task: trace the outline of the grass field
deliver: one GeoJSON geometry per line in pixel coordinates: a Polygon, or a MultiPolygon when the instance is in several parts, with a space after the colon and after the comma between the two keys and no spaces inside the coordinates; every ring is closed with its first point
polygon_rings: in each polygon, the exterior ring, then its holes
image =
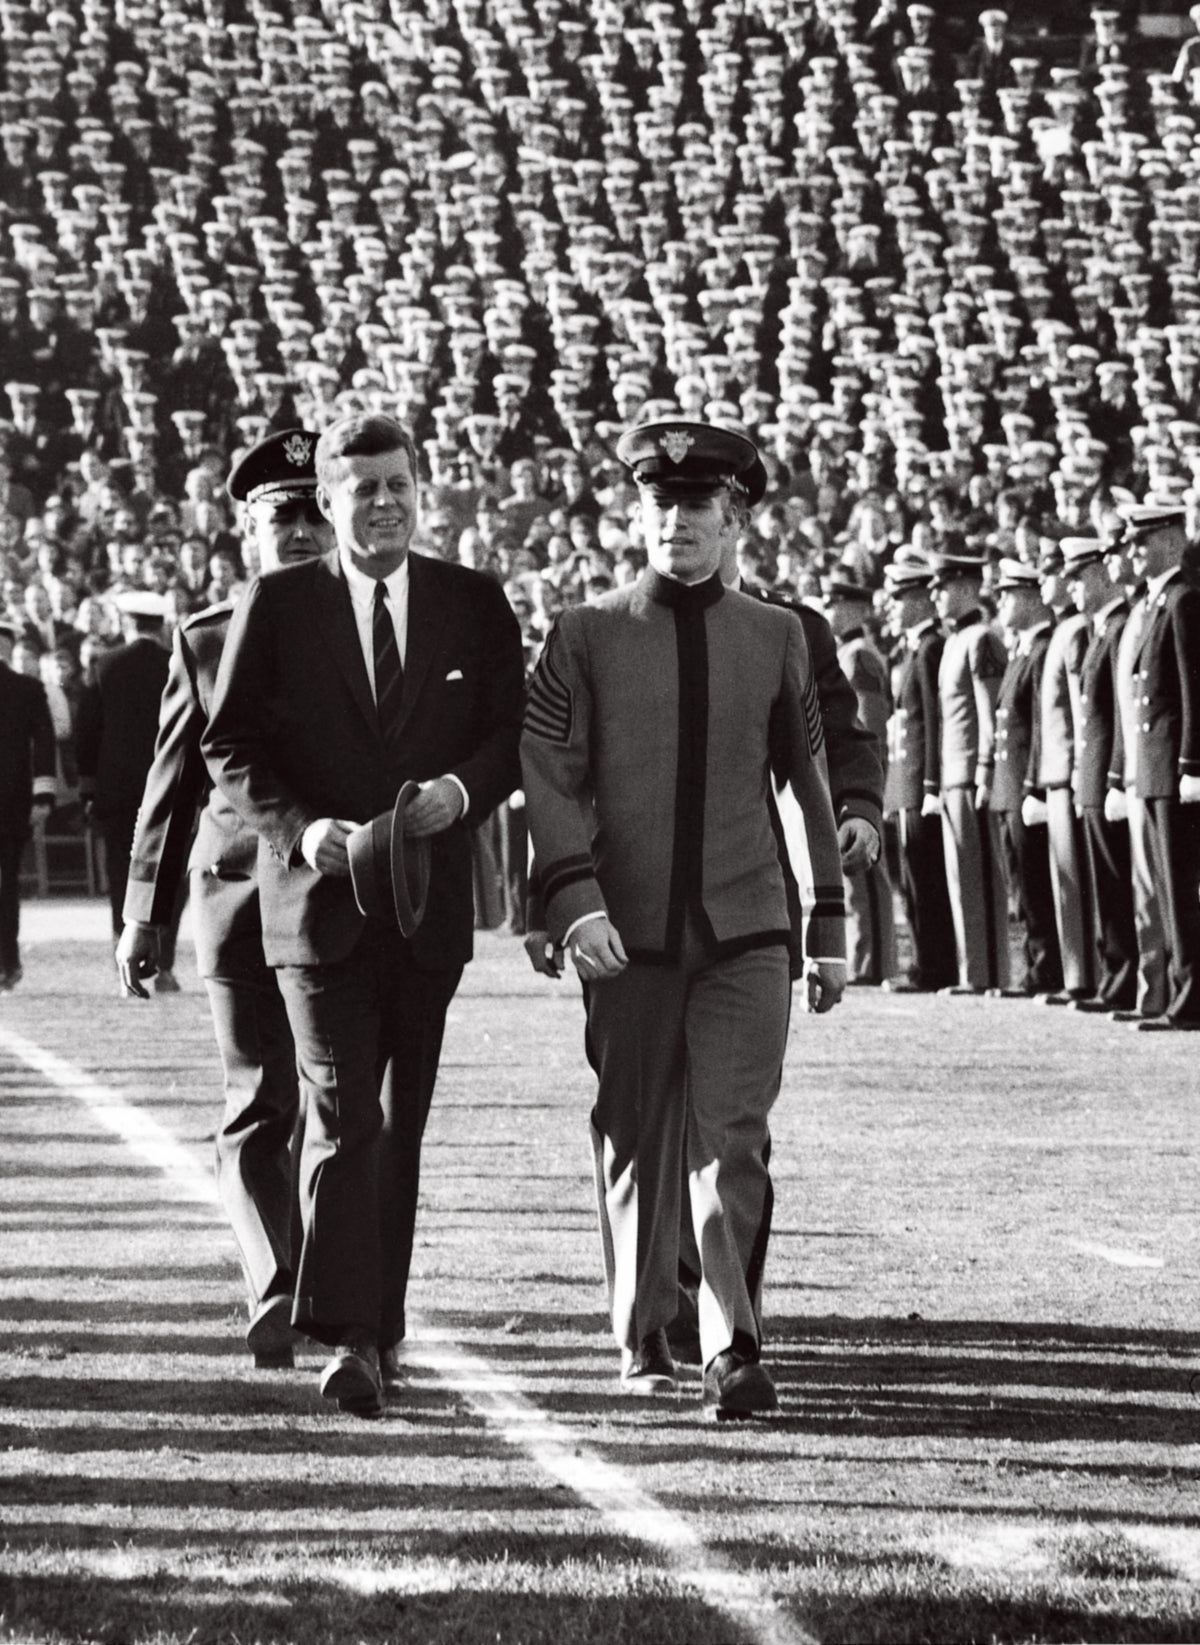
{"type": "Polygon", "coordinates": [[[294,1372],[254,1373],[241,1347],[240,1283],[231,1242],[205,1186],[219,1096],[201,986],[141,1006],[118,1000],[93,910],[78,905],[49,919],[33,906],[24,985],[0,1002],[0,1640],[55,1642],[566,1642],[1200,1640],[1200,1137],[1200,1063],[1188,1037],[1139,1037],[1109,1022],[1023,1003],[907,998],[857,990],[829,1019],[797,1018],[774,1129],[777,1219],[768,1272],[769,1355],[785,1407],[776,1423],[719,1427],[701,1420],[698,1383],[654,1406],[621,1400],[600,1287],[586,1138],[589,1091],[576,986],[534,978],[516,942],[485,936],[453,1009],[429,1137],[413,1299],[422,1317],[406,1389],[375,1426],[322,1410],[311,1351],[294,1372]]]}

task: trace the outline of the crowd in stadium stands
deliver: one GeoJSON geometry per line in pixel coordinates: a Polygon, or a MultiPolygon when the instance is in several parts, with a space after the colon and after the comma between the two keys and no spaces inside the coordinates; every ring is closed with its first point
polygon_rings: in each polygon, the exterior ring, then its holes
{"type": "Polygon", "coordinates": [[[764,449],[772,486],[742,545],[745,574],[797,597],[814,596],[831,568],[876,590],[898,551],[955,543],[1033,562],[1060,536],[1104,529],[1121,497],[1180,499],[1200,537],[1200,36],[1155,70],[1138,62],[1124,13],[1098,9],[1072,62],[1052,62],[997,9],[951,42],[944,8],[879,0],[106,0],[0,0],[0,355],[7,412],[0,424],[1,603],[21,630],[14,663],[45,680],[64,751],[80,679],[116,634],[115,593],[159,590],[176,616],[227,596],[248,574],[223,480],[237,452],[276,428],[322,427],[350,408],[381,408],[412,426],[428,472],[418,548],[495,572],[522,619],[532,656],[556,610],[635,576],[642,562],[632,488],[612,449],[628,423],[673,412],[740,423],[764,449]]]}

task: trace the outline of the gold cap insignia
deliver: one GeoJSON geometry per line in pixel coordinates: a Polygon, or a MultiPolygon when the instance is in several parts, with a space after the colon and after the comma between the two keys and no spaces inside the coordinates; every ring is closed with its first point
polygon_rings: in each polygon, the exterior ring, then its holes
{"type": "Polygon", "coordinates": [[[659,441],[660,448],[671,462],[677,464],[683,461],[691,447],[695,444],[695,437],[683,430],[672,430],[665,433],[659,441]]]}
{"type": "Polygon", "coordinates": [[[310,458],[313,444],[311,440],[298,434],[290,437],[283,443],[283,452],[289,462],[296,466],[303,466],[307,464],[310,458]]]}

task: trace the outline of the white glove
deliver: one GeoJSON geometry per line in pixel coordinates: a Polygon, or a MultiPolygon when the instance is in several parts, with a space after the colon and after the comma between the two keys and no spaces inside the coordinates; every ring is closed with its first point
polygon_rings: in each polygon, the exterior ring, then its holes
{"type": "Polygon", "coordinates": [[[1200,802],[1200,777],[1191,775],[1184,775],[1180,777],[1179,794],[1181,802],[1187,804],[1200,802]]]}
{"type": "Polygon", "coordinates": [[[1125,790],[1109,789],[1105,795],[1104,814],[1106,819],[1110,824],[1128,820],[1128,804],[1125,790]]]}
{"type": "Polygon", "coordinates": [[[1045,801],[1034,795],[1027,795],[1023,800],[1021,809],[1022,821],[1027,828],[1046,824],[1048,819],[1047,807],[1045,801]]]}
{"type": "Polygon", "coordinates": [[[923,799],[921,810],[921,817],[940,817],[943,813],[943,802],[940,794],[926,793],[923,799]]]}

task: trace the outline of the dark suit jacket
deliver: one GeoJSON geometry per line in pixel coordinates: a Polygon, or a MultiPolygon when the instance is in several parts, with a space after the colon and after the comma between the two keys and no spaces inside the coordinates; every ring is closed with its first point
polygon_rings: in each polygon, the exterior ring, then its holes
{"type": "Polygon", "coordinates": [[[900,810],[921,811],[925,796],[939,793],[939,765],[938,670],[944,645],[944,637],[934,622],[920,634],[915,649],[907,648],[897,685],[895,711],[898,722],[895,755],[897,805],[900,810]]]}
{"type": "Polygon", "coordinates": [[[1137,794],[1144,799],[1178,797],[1180,775],[1200,776],[1200,591],[1177,574],[1151,599],[1136,665],[1139,700],[1139,733],[1137,763],[1137,794]]]}
{"type": "Polygon", "coordinates": [[[197,964],[201,976],[234,976],[262,969],[261,926],[255,877],[257,840],[220,790],[212,787],[199,742],[208,720],[218,669],[233,606],[225,602],[190,617],[175,633],[167,683],[162,695],[154,761],[147,776],[134,837],[123,918],[163,926],[171,921],[185,865],[200,871],[191,889],[197,964]],[[196,827],[196,810],[208,798],[196,827]]]}
{"type": "Polygon", "coordinates": [[[76,734],[76,751],[83,795],[93,800],[96,815],[101,821],[132,822],[141,800],[144,783],[154,755],[160,699],[169,669],[168,653],[152,639],[138,638],[98,661],[95,683],[85,687],[81,695],[76,734]]]}
{"type": "Polygon", "coordinates": [[[1040,760],[1041,686],[1051,630],[1048,623],[1044,631],[1036,634],[1027,653],[1011,656],[1002,679],[996,709],[995,763],[989,806],[993,812],[1020,812],[1025,797],[1036,790],[1040,760]]]}
{"type": "MultiPolygon", "coordinates": [[[[202,748],[212,775],[245,823],[259,835],[257,865],[265,954],[269,965],[329,964],[349,955],[364,926],[349,879],[318,875],[303,862],[299,847],[306,826],[324,816],[364,823],[392,808],[401,783],[455,774],[469,795],[469,822],[478,823],[520,783],[518,755],[524,672],[519,626],[498,583],[455,565],[410,553],[408,642],[398,722],[382,735],[347,587],[335,553],[327,558],[284,569],[251,582],[232,617],[202,748]]],[[[434,838],[427,915],[411,942],[419,964],[457,966],[470,959],[474,921],[470,847],[467,828],[461,821],[434,838]]]]}
{"type": "Polygon", "coordinates": [[[20,674],[0,661],[0,837],[23,840],[29,832],[35,779],[44,779],[39,786],[52,795],[55,772],[55,737],[45,691],[39,680],[20,674]]]}
{"type": "Polygon", "coordinates": [[[1108,616],[1102,629],[1094,631],[1083,661],[1079,685],[1080,719],[1076,729],[1076,758],[1073,776],[1074,800],[1085,808],[1102,809],[1110,783],[1109,776],[1113,766],[1117,712],[1115,686],[1117,649],[1128,615],[1128,607],[1122,604],[1108,616]]]}

